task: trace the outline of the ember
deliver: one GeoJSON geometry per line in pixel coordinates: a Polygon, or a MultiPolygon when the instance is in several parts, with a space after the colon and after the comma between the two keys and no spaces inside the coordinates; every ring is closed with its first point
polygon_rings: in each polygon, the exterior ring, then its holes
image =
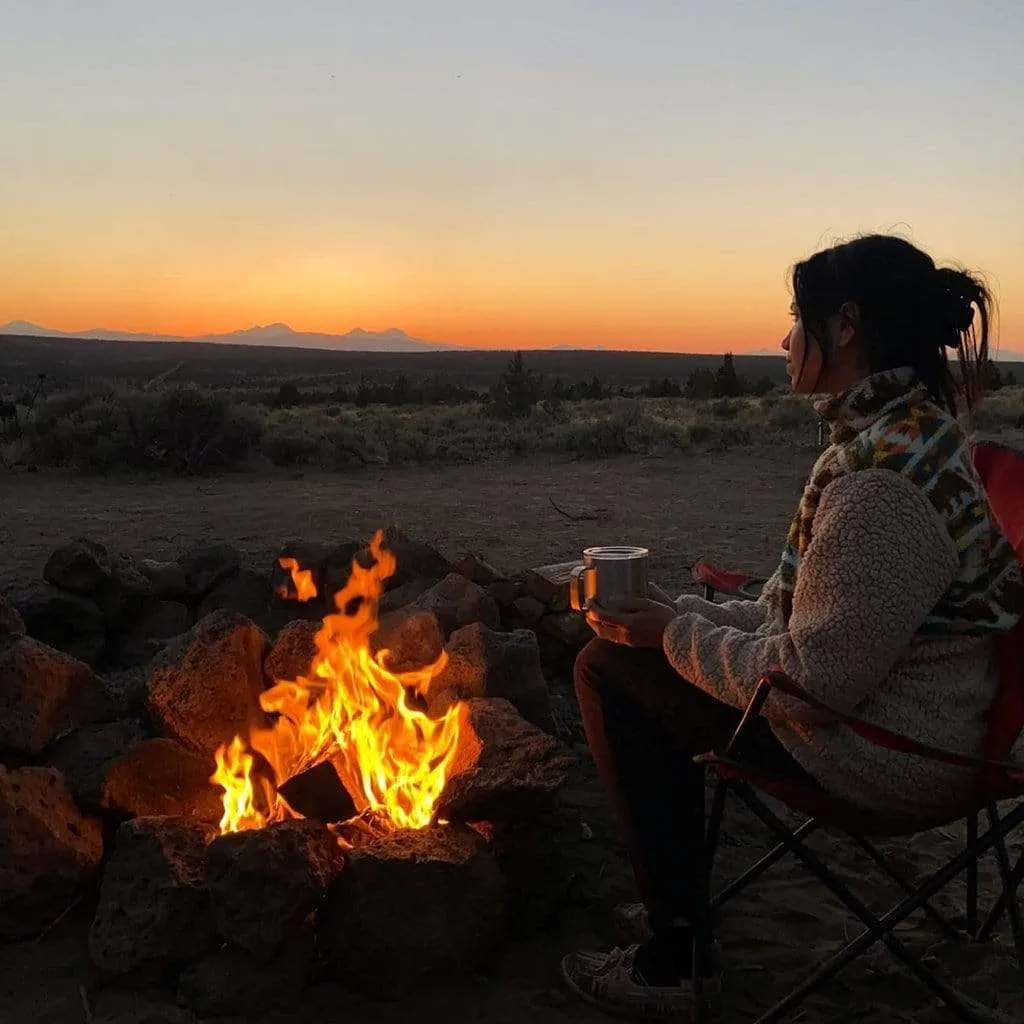
{"type": "MultiPolygon", "coordinates": [[[[396,560],[383,546],[380,531],[369,545],[373,560],[369,568],[354,560],[347,584],[334,596],[338,613],[326,616],[316,638],[316,653],[307,675],[292,681],[278,681],[260,696],[261,707],[274,718],[270,727],[253,729],[247,741],[238,736],[215,752],[216,768],[211,780],[223,788],[222,834],[257,828],[298,815],[278,793],[278,787],[297,774],[329,759],[363,815],[368,813],[392,828],[421,829],[431,824],[455,758],[460,731],[465,725],[465,706],[457,703],[435,718],[414,705],[445,666],[448,657],[443,651],[431,665],[407,671],[391,670],[387,648],[372,652],[371,639],[378,626],[378,605],[385,581],[395,572],[396,560]],[[257,758],[268,765],[270,774],[257,770],[257,758]]],[[[290,569],[300,601],[317,596],[311,573],[300,568],[294,559],[281,559],[282,567],[290,569]]]]}

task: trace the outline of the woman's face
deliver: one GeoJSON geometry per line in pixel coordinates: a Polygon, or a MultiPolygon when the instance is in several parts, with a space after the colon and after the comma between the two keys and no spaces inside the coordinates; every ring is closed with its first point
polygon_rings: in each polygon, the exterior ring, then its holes
{"type": "Polygon", "coordinates": [[[794,319],[792,327],[781,343],[786,354],[787,372],[794,392],[808,395],[819,388],[823,362],[821,348],[816,340],[806,334],[798,310],[794,304],[790,309],[794,319]]]}

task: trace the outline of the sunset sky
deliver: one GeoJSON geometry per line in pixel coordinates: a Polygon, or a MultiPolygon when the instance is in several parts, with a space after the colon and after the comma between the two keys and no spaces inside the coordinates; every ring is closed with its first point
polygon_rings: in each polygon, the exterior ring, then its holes
{"type": "Polygon", "coordinates": [[[66,330],[96,327],[194,335],[283,320],[298,330],[401,329],[423,338],[479,345],[538,347],[563,344],[697,351],[773,348],[787,328],[787,270],[793,261],[842,236],[869,230],[900,230],[934,254],[984,271],[1000,298],[1002,348],[1024,350],[1024,7],[1022,0],[748,0],[90,0],[0,0],[0,321],[23,319],[66,330]]]}

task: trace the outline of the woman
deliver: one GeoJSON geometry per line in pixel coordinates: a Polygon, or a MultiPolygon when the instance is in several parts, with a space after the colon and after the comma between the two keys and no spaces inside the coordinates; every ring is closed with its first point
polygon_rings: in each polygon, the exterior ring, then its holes
{"type": "MultiPolygon", "coordinates": [[[[626,835],[649,925],[646,943],[605,953],[573,953],[562,962],[564,978],[578,994],[609,1009],[650,1018],[679,1016],[690,1008],[694,973],[714,981],[713,964],[693,964],[693,929],[702,928],[709,866],[703,843],[704,780],[692,756],[720,747],[730,738],[763,670],[777,664],[805,688],[833,707],[939,747],[980,755],[997,683],[991,660],[991,636],[1014,626],[1024,606],[1024,581],[1012,550],[991,518],[956,415],[972,405],[987,358],[991,298],[983,284],[964,271],[937,267],[929,256],[899,237],[872,235],[815,254],[792,271],[794,325],[782,343],[794,391],[819,396],[815,407],[831,430],[831,441],[810,474],[778,567],[757,600],[714,604],[697,597],[625,602],[589,612],[596,637],[576,660],[576,688],[589,744],[626,835]],[[959,374],[948,367],[947,349],[959,356],[959,374]]],[[[970,772],[878,748],[800,703],[774,694],[740,754],[777,772],[815,781],[830,792],[871,809],[920,812],[949,805],[973,785],[970,772]]]]}

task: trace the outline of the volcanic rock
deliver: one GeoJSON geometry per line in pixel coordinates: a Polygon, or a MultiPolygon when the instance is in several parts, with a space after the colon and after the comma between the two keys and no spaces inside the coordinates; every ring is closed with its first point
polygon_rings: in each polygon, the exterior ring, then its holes
{"type": "MultiPolygon", "coordinates": [[[[321,586],[324,605],[332,610],[334,609],[334,595],[346,585],[350,576],[353,560],[366,550],[361,543],[354,541],[343,541],[330,547],[322,566],[321,586]]],[[[369,564],[368,552],[364,564],[369,564]]]]}
{"type": "Polygon", "coordinates": [[[58,917],[90,874],[97,868],[103,853],[100,827],[95,820],[85,817],[78,811],[60,773],[52,768],[24,768],[10,772],[0,765],[0,939],[17,939],[36,934],[58,917]]]}
{"type": "Polygon", "coordinates": [[[137,562],[137,569],[150,583],[155,599],[166,601],[180,601],[185,599],[187,591],[187,580],[184,568],[177,562],[165,562],[149,559],[142,559],[137,562]]]}
{"type": "Polygon", "coordinates": [[[69,592],[85,596],[91,596],[99,592],[110,580],[113,569],[113,561],[109,552],[104,545],[85,538],[78,538],[54,550],[43,568],[43,578],[53,585],[69,592]]]}
{"type": "Polygon", "coordinates": [[[122,553],[114,557],[111,576],[107,584],[97,592],[94,598],[102,612],[108,627],[117,630],[128,629],[154,598],[154,588],[149,579],[140,572],[132,558],[122,553]]]}
{"type": "Polygon", "coordinates": [[[255,621],[262,622],[266,620],[272,596],[270,577],[255,570],[243,567],[216,585],[201,602],[197,611],[197,618],[201,618],[222,610],[245,616],[255,621]]]}
{"type": "Polygon", "coordinates": [[[97,677],[87,665],[28,636],[8,634],[0,636],[0,748],[35,756],[63,732],[78,725],[100,720],[108,715],[110,703],[97,677]]]}
{"type": "Polygon", "coordinates": [[[480,623],[474,623],[454,631],[447,645],[448,661],[443,671],[429,684],[428,703],[431,709],[445,707],[450,700],[489,696],[508,699],[527,721],[546,731],[553,731],[553,725],[547,685],[542,672],[538,643],[534,632],[524,629],[504,633],[495,631],[480,623]]]}
{"type": "Polygon", "coordinates": [[[476,554],[469,553],[452,566],[453,571],[461,575],[482,587],[486,587],[507,579],[505,575],[476,554]]]}
{"type": "Polygon", "coordinates": [[[228,946],[211,952],[185,970],[178,981],[177,1001],[203,1015],[262,1015],[265,1009],[290,1005],[301,995],[309,980],[315,949],[311,934],[305,933],[300,938],[291,940],[270,963],[259,959],[240,949],[228,946]]]}
{"type": "Polygon", "coordinates": [[[539,626],[542,631],[566,647],[575,650],[581,649],[594,635],[584,616],[578,613],[569,611],[545,616],[539,626]]]}
{"type": "Polygon", "coordinates": [[[542,602],[535,598],[527,595],[515,599],[512,605],[517,615],[526,623],[534,625],[540,621],[548,611],[542,602]]]}
{"type": "Polygon", "coordinates": [[[207,896],[203,888],[203,859],[213,830],[201,824],[173,818],[147,817],[125,822],[118,828],[115,844],[104,873],[97,910],[89,933],[89,951],[94,963],[105,973],[120,974],[142,968],[177,965],[190,961],[211,949],[216,939],[207,896]]]}
{"type": "Polygon", "coordinates": [[[459,826],[440,826],[419,830],[404,830],[373,837],[354,836],[355,848],[347,854],[347,864],[330,889],[319,916],[319,945],[329,963],[355,985],[378,990],[410,987],[468,971],[487,960],[500,937],[504,908],[504,885],[498,866],[482,835],[459,826]]]}
{"type": "Polygon", "coordinates": [[[500,629],[500,613],[497,603],[483,588],[458,574],[452,573],[422,594],[407,606],[407,610],[428,611],[436,615],[446,636],[459,627],[475,622],[481,622],[493,629],[500,629]]]}
{"type": "Polygon", "coordinates": [[[261,959],[269,960],[302,930],[303,923],[320,903],[330,883],[343,868],[344,858],[336,838],[322,825],[311,821],[289,820],[260,829],[219,836],[210,844],[206,862],[206,882],[218,931],[223,938],[261,959]]]}
{"type": "Polygon", "coordinates": [[[130,631],[120,645],[121,661],[131,664],[142,663],[150,659],[166,646],[166,641],[189,630],[193,624],[192,614],[185,604],[174,601],[160,600],[147,605],[135,622],[130,631]]]}
{"type": "Polygon", "coordinates": [[[136,664],[114,671],[107,671],[100,678],[100,683],[112,707],[110,718],[115,719],[148,716],[148,679],[150,668],[149,664],[141,665],[136,664]]]}
{"type": "Polygon", "coordinates": [[[462,728],[454,763],[441,799],[438,816],[452,820],[501,822],[520,819],[545,809],[565,782],[573,760],[551,736],[524,720],[509,701],[496,698],[477,698],[466,702],[467,727],[462,728]]]}
{"type": "Polygon", "coordinates": [[[87,598],[64,591],[44,582],[38,582],[10,595],[11,602],[20,614],[28,634],[42,642],[93,666],[100,659],[106,644],[106,626],[102,612],[95,602],[87,598]]]}
{"type": "MultiPolygon", "coordinates": [[[[452,568],[448,560],[432,546],[411,539],[399,528],[393,524],[384,528],[382,546],[394,555],[397,563],[396,570],[387,582],[387,589],[391,590],[411,581],[420,578],[436,580],[450,573],[452,568]]],[[[369,555],[370,550],[366,549],[365,556],[369,555]]]]}
{"type": "Polygon", "coordinates": [[[149,679],[149,707],[152,717],[163,733],[202,753],[211,754],[220,744],[229,742],[236,734],[246,735],[249,726],[263,719],[257,700],[263,687],[263,659],[268,643],[266,635],[253,623],[241,615],[220,611],[200,620],[190,632],[171,644],[158,658],[149,679]]]}
{"type": "Polygon", "coordinates": [[[431,666],[440,658],[444,649],[444,640],[437,618],[431,612],[402,610],[383,615],[371,640],[371,648],[375,653],[386,650],[387,654],[383,662],[388,669],[397,674],[410,672],[431,666]]]}
{"type": "Polygon", "coordinates": [[[26,632],[25,624],[20,614],[15,607],[8,602],[4,597],[0,595],[0,635],[13,634],[22,634],[26,632]]]}
{"type": "Polygon", "coordinates": [[[417,578],[390,590],[381,595],[378,607],[381,614],[397,611],[407,606],[432,586],[434,581],[426,578],[417,578]]]}
{"type": "Polygon", "coordinates": [[[276,681],[293,680],[308,676],[314,658],[317,652],[315,637],[322,625],[318,622],[303,620],[295,620],[286,624],[278,633],[263,662],[264,677],[268,685],[276,681]]]}
{"type": "Polygon", "coordinates": [[[215,824],[222,815],[222,792],[210,779],[216,766],[213,758],[193,751],[168,738],[153,738],[144,740],[100,766],[99,802],[105,810],[130,817],[170,816],[215,824]]]}
{"type": "Polygon", "coordinates": [[[74,799],[80,806],[99,807],[102,798],[106,774],[109,765],[131,748],[142,742],[146,737],[146,724],[136,718],[105,723],[86,725],[74,730],[58,742],[48,757],[48,764],[61,772],[74,799]]]}
{"type": "Polygon", "coordinates": [[[241,564],[241,554],[235,546],[225,543],[214,543],[194,547],[179,557],[177,561],[185,575],[185,600],[192,605],[200,603],[215,586],[238,571],[241,564]]]}

